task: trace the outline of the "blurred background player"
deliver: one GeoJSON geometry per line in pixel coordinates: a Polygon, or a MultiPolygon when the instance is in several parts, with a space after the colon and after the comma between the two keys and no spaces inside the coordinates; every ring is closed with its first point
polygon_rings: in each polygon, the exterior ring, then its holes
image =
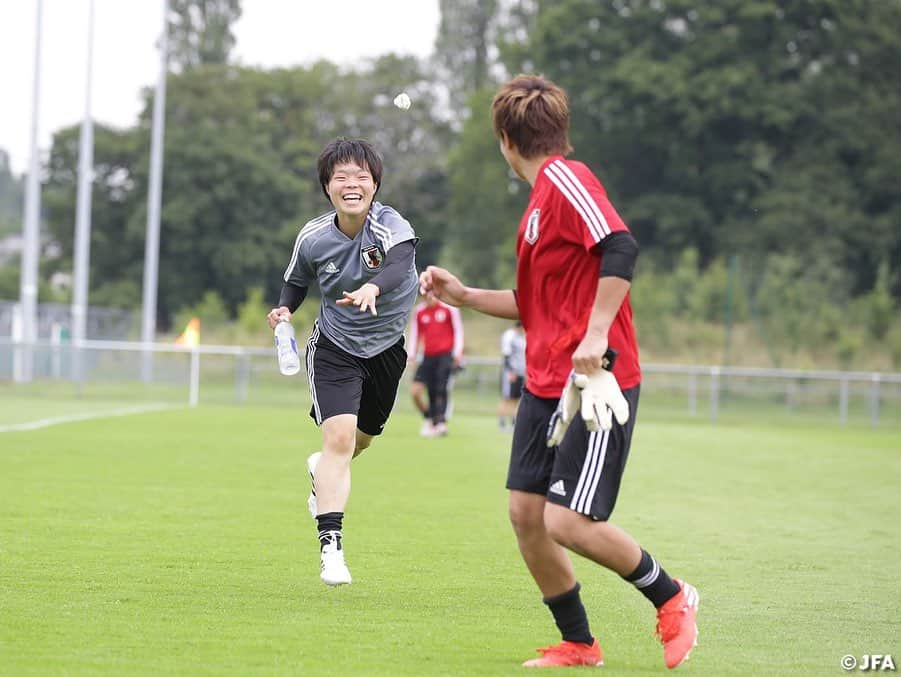
{"type": "Polygon", "coordinates": [[[665,665],[671,669],[686,660],[697,641],[698,591],[690,584],[671,578],[661,565],[626,532],[610,522],[628,456],[639,397],[641,372],[628,292],[639,245],[610,202],[601,183],[585,164],[564,158],[572,149],[568,139],[569,107],[565,91],[542,76],[520,75],[501,86],[492,103],[492,118],[499,149],[511,169],[532,188],[517,234],[517,289],[498,290],[469,288],[447,270],[430,265],[420,277],[421,288],[456,306],[466,306],[488,315],[522,321],[527,337],[527,380],[515,424],[507,482],[510,518],[522,556],[562,635],[561,643],[538,650],[541,656],[525,662],[526,667],[602,665],[603,656],[598,639],[592,634],[568,550],[616,573],[643,595],[657,610],[657,633],[663,645],[665,665]],[[580,394],[572,385],[574,372],[589,383],[580,394]],[[611,421],[608,404],[615,406],[616,422],[611,421]],[[572,425],[557,426],[558,418],[572,425]]]}
{"type": "Polygon", "coordinates": [[[526,368],[525,361],[525,336],[521,322],[516,322],[514,326],[504,331],[501,337],[501,352],[503,362],[501,372],[501,399],[498,406],[498,419],[501,430],[509,432],[513,430],[517,407],[525,381],[526,368]]]}
{"type": "Polygon", "coordinates": [[[278,304],[267,316],[270,328],[299,308],[311,283],[317,282],[323,301],[306,348],[306,367],[313,404],[310,413],[323,434],[322,451],[312,454],[306,462],[314,485],[308,505],[317,522],[321,553],[321,580],[331,586],[352,583],[342,544],[343,517],[351,486],[350,464],[382,431],[396,399],[397,389],[406,364],[403,333],[418,290],[414,254],[417,239],[411,226],[396,210],[373,200],[382,179],[382,160],[372,146],[365,141],[339,139],[327,145],[317,160],[319,183],[334,209],[306,223],[296,238],[278,304]]]}
{"type": "Polygon", "coordinates": [[[420,433],[424,437],[442,436],[447,434],[447,422],[450,391],[453,373],[461,367],[464,347],[464,334],[462,320],[459,309],[440,302],[433,294],[426,294],[423,302],[416,307],[410,329],[409,363],[414,363],[421,344],[423,357],[415,373],[411,388],[412,401],[424,418],[420,433]]]}

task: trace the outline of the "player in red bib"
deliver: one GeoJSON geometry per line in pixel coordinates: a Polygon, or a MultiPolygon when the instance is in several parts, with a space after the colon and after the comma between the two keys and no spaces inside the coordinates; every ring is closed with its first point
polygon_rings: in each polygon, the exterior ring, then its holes
{"type": "Polygon", "coordinates": [[[450,382],[453,372],[461,367],[463,354],[464,335],[461,315],[459,309],[442,303],[433,295],[429,294],[415,309],[409,332],[408,364],[415,362],[421,343],[423,358],[415,373],[411,388],[411,395],[415,405],[425,418],[420,433],[424,438],[447,435],[446,419],[449,399],[450,382]]]}
{"type": "Polygon", "coordinates": [[[613,571],[635,586],[657,609],[657,632],[663,644],[665,664],[672,669],[686,659],[696,642],[698,595],[693,586],[672,578],[628,533],[609,522],[625,467],[637,412],[641,375],[628,291],[639,246],[610,202],[601,183],[584,164],[564,158],[572,150],[568,137],[569,109],[564,91],[542,76],[520,75],[503,85],[493,99],[492,117],[501,152],[511,168],[533,188],[517,236],[517,290],[489,290],[467,287],[445,269],[431,266],[420,276],[421,291],[433,293],[445,302],[507,319],[520,319],[525,329],[527,381],[515,424],[507,482],[510,516],[522,556],[560,630],[563,642],[538,650],[542,655],[523,664],[529,667],[600,665],[604,659],[597,639],[592,635],[568,549],[613,571]]]}

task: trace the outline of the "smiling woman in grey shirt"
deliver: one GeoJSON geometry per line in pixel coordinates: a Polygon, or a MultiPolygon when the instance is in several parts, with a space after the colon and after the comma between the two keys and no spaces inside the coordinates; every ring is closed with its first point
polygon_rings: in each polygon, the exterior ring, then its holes
{"type": "Polygon", "coordinates": [[[317,161],[320,184],[334,209],[307,222],[297,235],[277,307],[266,317],[271,327],[301,306],[310,285],[315,282],[321,291],[321,308],[307,344],[306,365],[312,401],[311,415],[323,431],[323,449],[307,458],[313,486],[308,505],[317,522],[321,554],[321,580],[332,586],[351,583],[342,545],[342,521],[350,490],[350,462],[382,432],[392,408],[407,358],[402,336],[419,288],[414,255],[417,239],[411,225],[392,207],[373,201],[382,177],[382,161],[368,142],[340,138],[327,145],[317,161]]]}

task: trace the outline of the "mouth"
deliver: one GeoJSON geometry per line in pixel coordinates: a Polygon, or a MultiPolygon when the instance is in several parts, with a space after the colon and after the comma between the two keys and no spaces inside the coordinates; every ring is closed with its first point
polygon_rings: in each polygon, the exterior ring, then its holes
{"type": "Polygon", "coordinates": [[[342,200],[349,205],[357,205],[363,203],[363,197],[361,193],[352,192],[342,195],[342,200]]]}

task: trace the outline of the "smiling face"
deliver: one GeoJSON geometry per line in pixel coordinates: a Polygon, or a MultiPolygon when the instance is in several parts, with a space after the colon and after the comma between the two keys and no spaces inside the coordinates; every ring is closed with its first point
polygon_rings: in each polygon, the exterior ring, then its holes
{"type": "Polygon", "coordinates": [[[339,217],[339,223],[345,220],[355,222],[365,217],[369,210],[378,186],[375,181],[372,173],[367,166],[361,166],[352,161],[339,163],[335,166],[326,188],[326,192],[339,217]]]}
{"type": "Polygon", "coordinates": [[[337,212],[339,228],[352,238],[362,227],[381,181],[383,165],[380,156],[369,143],[361,139],[348,139],[341,137],[326,145],[316,162],[320,186],[337,212]]]}

